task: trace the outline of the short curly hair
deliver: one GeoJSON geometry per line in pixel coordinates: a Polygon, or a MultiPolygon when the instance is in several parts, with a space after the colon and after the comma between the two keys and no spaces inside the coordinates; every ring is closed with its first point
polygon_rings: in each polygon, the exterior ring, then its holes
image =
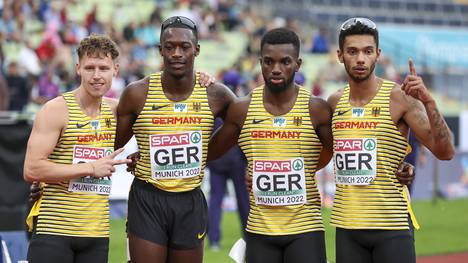
{"type": "Polygon", "coordinates": [[[116,44],[109,36],[93,34],[80,41],[80,42],[76,50],[80,61],[85,55],[98,56],[103,55],[105,56],[110,55],[113,60],[119,56],[119,52],[116,44]]]}
{"type": "Polygon", "coordinates": [[[300,50],[300,41],[298,35],[293,31],[287,28],[276,28],[269,31],[262,37],[261,42],[261,54],[263,51],[265,43],[266,44],[274,45],[283,44],[291,44],[293,45],[296,52],[296,55],[299,56],[300,50]]]}

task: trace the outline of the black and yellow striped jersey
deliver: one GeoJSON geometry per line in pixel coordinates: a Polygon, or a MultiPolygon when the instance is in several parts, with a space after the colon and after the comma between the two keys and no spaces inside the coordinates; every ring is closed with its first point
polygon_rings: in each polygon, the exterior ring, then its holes
{"type": "Polygon", "coordinates": [[[168,99],[164,93],[161,82],[162,73],[158,72],[150,76],[147,98],[143,109],[133,125],[133,130],[136,137],[140,153],[140,157],[135,170],[135,175],[138,179],[146,181],[163,190],[173,192],[179,192],[188,191],[200,186],[203,178],[206,164],[208,142],[213,130],[214,118],[209,105],[206,88],[199,85],[198,80],[199,75],[197,74],[194,88],[191,95],[186,100],[175,102],[168,99]]]}
{"type": "MultiPolygon", "coordinates": [[[[42,199],[40,204],[36,232],[40,234],[46,234],[84,237],[109,237],[109,208],[108,199],[111,183],[110,178],[99,179],[88,177],[84,177],[64,182],[45,184],[42,199]]],[[[114,116],[110,106],[104,102],[101,105],[100,117],[93,119],[86,115],[81,109],[72,91],[62,95],[66,102],[68,109],[68,124],[53,151],[49,156],[49,160],[62,164],[68,164],[93,161],[111,153],[113,149],[116,125],[114,116]]]]}
{"type": "Polygon", "coordinates": [[[310,93],[303,88],[299,88],[295,104],[289,112],[280,116],[274,116],[265,109],[263,102],[264,87],[260,87],[253,90],[248,111],[238,142],[248,161],[248,172],[253,180],[253,186],[250,195],[250,210],[246,231],[264,235],[286,235],[303,233],[313,231],[324,230],[321,215],[321,202],[316,183],[315,174],[322,145],[315,131],[310,118],[309,107],[310,93]]]}
{"type": "Polygon", "coordinates": [[[404,188],[398,181],[395,175],[396,170],[410,149],[406,139],[398,129],[391,118],[390,109],[390,94],[396,83],[384,80],[375,97],[368,103],[361,107],[355,107],[349,104],[350,89],[348,85],[345,89],[336,107],[332,121],[332,128],[334,140],[334,162],[336,181],[336,191],[331,219],[331,224],[337,227],[348,229],[386,229],[391,230],[408,229],[408,204],[405,197],[404,188]]]}

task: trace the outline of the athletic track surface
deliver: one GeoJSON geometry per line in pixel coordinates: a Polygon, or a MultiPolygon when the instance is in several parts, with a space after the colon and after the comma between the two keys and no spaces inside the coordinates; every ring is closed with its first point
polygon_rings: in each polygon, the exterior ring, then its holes
{"type": "Polygon", "coordinates": [[[463,253],[458,253],[442,255],[426,256],[418,257],[417,259],[417,263],[468,263],[468,252],[461,252],[463,253]]]}

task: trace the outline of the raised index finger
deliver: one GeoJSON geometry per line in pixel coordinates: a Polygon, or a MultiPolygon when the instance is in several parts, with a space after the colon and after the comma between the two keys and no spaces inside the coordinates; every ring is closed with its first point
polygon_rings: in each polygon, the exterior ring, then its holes
{"type": "Polygon", "coordinates": [[[409,66],[410,74],[416,76],[417,76],[416,70],[413,62],[411,58],[408,60],[409,66]]]}

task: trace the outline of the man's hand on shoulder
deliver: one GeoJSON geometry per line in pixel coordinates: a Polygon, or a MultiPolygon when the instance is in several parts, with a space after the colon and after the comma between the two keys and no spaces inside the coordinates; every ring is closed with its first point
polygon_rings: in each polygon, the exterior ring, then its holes
{"type": "Polygon", "coordinates": [[[202,86],[204,87],[208,87],[212,84],[216,82],[216,78],[212,76],[206,72],[198,72],[199,74],[199,79],[198,83],[202,86]]]}
{"type": "Polygon", "coordinates": [[[333,114],[340,99],[343,94],[344,90],[343,89],[339,89],[339,90],[330,95],[327,100],[328,105],[330,106],[332,110],[332,114],[333,114]]]}

